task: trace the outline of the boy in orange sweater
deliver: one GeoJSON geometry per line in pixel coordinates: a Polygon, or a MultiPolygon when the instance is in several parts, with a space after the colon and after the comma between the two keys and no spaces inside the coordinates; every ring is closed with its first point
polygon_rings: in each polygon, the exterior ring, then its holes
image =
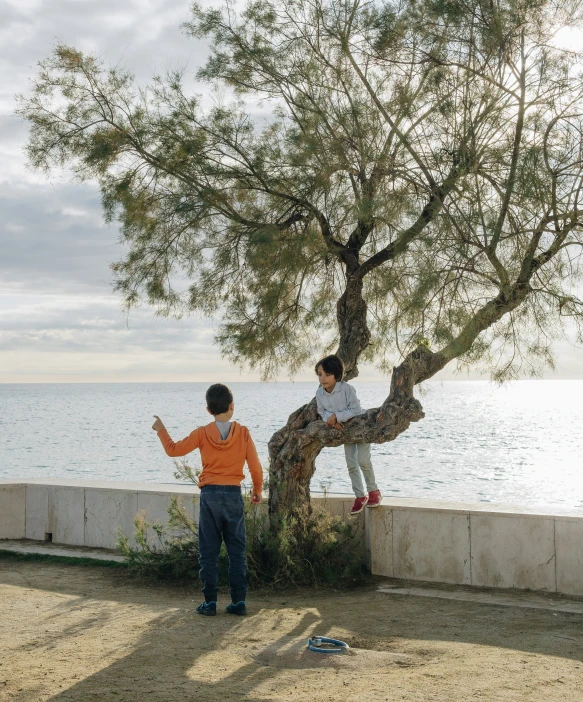
{"type": "Polygon", "coordinates": [[[231,602],[226,609],[227,614],[245,615],[247,586],[246,541],[243,502],[240,484],[244,478],[243,466],[246,461],[253,481],[252,503],[259,504],[262,498],[262,468],[253,442],[247,428],[231,421],[234,410],[233,396],[229,388],[221,384],[214,384],[206,392],[207,411],[214,416],[214,421],[203,427],[197,428],[187,437],[178,442],[174,442],[158,416],[152,427],[157,433],[168,456],[175,457],[183,456],[199,448],[203,467],[198,484],[200,488],[199,537],[199,549],[200,577],[202,581],[205,600],[196,610],[201,615],[212,616],[216,614],[218,583],[218,560],[221,544],[224,539],[229,559],[229,574],[231,602]]]}

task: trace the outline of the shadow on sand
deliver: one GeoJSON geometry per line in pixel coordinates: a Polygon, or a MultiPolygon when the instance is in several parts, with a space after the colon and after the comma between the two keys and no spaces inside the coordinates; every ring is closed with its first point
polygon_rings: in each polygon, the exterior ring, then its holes
{"type": "MultiPolygon", "coordinates": [[[[311,653],[309,659],[304,656],[305,638],[315,633],[325,636],[341,636],[359,650],[386,654],[379,666],[401,663],[407,667],[429,664],[436,656],[447,655],[452,642],[481,645],[577,660],[583,659],[583,615],[397,595],[388,596],[377,592],[375,586],[342,593],[310,591],[290,593],[252,594],[249,599],[250,615],[244,618],[229,617],[222,610],[215,618],[204,618],[193,612],[199,597],[196,588],[181,589],[142,585],[120,574],[98,569],[80,569],[64,566],[2,562],[0,566],[0,585],[39,589],[68,597],[61,603],[56,602],[50,613],[53,620],[79,607],[79,622],[59,630],[61,640],[104,624],[104,617],[119,617],[126,607],[147,606],[151,617],[146,629],[114,662],[49,697],[38,689],[34,698],[30,687],[10,698],[21,702],[40,699],[58,702],[86,700],[176,700],[266,700],[265,693],[282,669],[297,669],[298,678],[307,673],[306,668],[341,667],[311,653]],[[106,607],[106,611],[82,613],[88,602],[106,607]],[[222,661],[231,655],[228,666],[222,661]]],[[[49,645],[39,634],[37,646],[49,645]]]]}

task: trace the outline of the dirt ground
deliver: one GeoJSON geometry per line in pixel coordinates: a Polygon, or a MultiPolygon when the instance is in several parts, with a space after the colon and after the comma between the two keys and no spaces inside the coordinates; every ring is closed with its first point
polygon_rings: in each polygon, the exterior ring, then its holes
{"type": "Polygon", "coordinates": [[[116,570],[2,560],[0,564],[0,699],[23,702],[87,700],[169,702],[192,700],[199,702],[279,700],[322,702],[377,700],[497,701],[501,700],[574,701],[583,699],[583,615],[577,614],[378,593],[375,585],[348,593],[299,593],[251,595],[248,600],[250,613],[246,618],[231,617],[222,611],[214,618],[202,618],[193,611],[200,600],[197,588],[180,589],[138,584],[116,570]],[[353,648],[349,655],[324,656],[305,650],[306,637],[315,634],[345,639],[353,648]]]}

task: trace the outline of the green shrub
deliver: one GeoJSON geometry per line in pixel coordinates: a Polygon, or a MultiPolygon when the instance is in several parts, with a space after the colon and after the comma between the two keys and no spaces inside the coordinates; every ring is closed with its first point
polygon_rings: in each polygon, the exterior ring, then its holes
{"type": "MultiPolygon", "coordinates": [[[[307,507],[290,518],[283,519],[274,527],[270,527],[265,507],[254,505],[247,494],[244,501],[247,547],[248,577],[250,587],[277,587],[326,585],[340,587],[361,583],[365,570],[355,524],[348,524],[321,508],[307,507]]],[[[199,551],[197,526],[179,498],[173,498],[168,510],[169,520],[166,526],[146,521],[145,514],[139,512],[134,521],[136,546],[132,548],[126,535],[119,534],[118,547],[126,559],[129,571],[142,577],[178,581],[189,581],[198,578],[198,559],[199,551]],[[150,528],[153,533],[148,537],[150,528]]],[[[220,585],[227,585],[228,558],[223,544],[219,558],[220,585]]],[[[197,477],[186,464],[177,464],[176,477],[197,477]]]]}
{"type": "Polygon", "coordinates": [[[255,534],[255,541],[250,541],[247,554],[251,580],[264,585],[299,586],[314,585],[346,586],[362,581],[365,570],[355,524],[348,524],[339,518],[332,515],[322,507],[307,507],[290,518],[283,518],[274,528],[269,528],[266,516],[264,523],[255,534]]]}
{"type": "Polygon", "coordinates": [[[188,514],[181,500],[173,498],[168,509],[169,518],[167,526],[146,522],[145,512],[139,512],[134,519],[134,536],[137,547],[131,547],[127,536],[120,532],[118,536],[117,546],[126,559],[127,566],[131,573],[148,578],[182,581],[195,577],[198,572],[198,537],[196,525],[188,514]],[[147,536],[150,528],[153,532],[153,536],[147,536]]]}

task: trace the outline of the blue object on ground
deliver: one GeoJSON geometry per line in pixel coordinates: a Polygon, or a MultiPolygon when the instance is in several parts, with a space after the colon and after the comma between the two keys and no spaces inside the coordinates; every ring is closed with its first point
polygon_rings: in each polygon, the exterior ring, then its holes
{"type": "Polygon", "coordinates": [[[342,641],[325,637],[315,636],[308,639],[308,643],[307,645],[308,649],[314,652],[329,654],[334,654],[341,653],[349,649],[349,645],[342,641]]]}

